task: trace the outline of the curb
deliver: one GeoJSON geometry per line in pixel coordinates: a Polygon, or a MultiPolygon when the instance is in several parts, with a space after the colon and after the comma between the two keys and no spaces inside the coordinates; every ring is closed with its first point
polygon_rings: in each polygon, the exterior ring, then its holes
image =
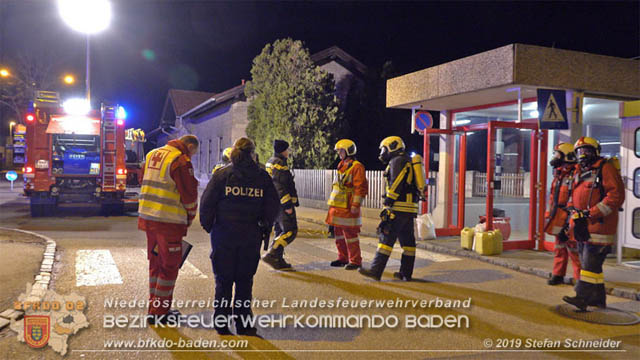
{"type": "MultiPolygon", "coordinates": [[[[40,272],[35,277],[35,282],[32,286],[30,283],[27,287],[28,294],[25,302],[40,302],[46,293],[51,281],[53,267],[55,260],[56,242],[53,240],[43,235],[28,231],[9,228],[0,227],[0,231],[15,232],[29,235],[41,240],[46,246],[40,268],[40,272]]],[[[11,307],[0,313],[0,330],[14,321],[20,320],[25,313],[21,310],[15,310],[11,307]]]]}
{"type": "MultiPolygon", "coordinates": [[[[454,249],[439,245],[422,242],[417,242],[416,247],[433,252],[469,258],[504,267],[513,270],[547,279],[552,275],[550,271],[532,267],[519,265],[500,258],[480,255],[472,251],[461,249],[454,249]]],[[[605,287],[607,294],[636,301],[640,301],[640,292],[629,288],[605,287]]],[[[322,221],[304,217],[299,217],[297,219],[321,225],[327,225],[322,221]]],[[[361,233],[363,236],[377,238],[379,235],[363,231],[361,233]]]]}

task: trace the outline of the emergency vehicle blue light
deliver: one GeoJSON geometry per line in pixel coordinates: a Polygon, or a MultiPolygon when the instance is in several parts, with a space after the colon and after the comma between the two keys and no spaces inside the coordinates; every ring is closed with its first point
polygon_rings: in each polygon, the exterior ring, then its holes
{"type": "Polygon", "coordinates": [[[119,119],[126,119],[127,114],[124,108],[125,107],[119,106],[116,112],[116,118],[119,119]]]}

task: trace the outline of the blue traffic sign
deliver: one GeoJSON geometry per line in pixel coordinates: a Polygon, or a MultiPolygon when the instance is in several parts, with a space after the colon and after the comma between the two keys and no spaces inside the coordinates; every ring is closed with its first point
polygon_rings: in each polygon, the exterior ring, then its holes
{"type": "Polygon", "coordinates": [[[569,129],[566,105],[566,92],[563,90],[537,89],[538,119],[540,129],[569,129]]]}
{"type": "Polygon", "coordinates": [[[418,131],[422,131],[428,128],[432,128],[434,123],[432,115],[429,112],[425,111],[420,111],[416,113],[415,118],[415,127],[418,131]]]}
{"type": "Polygon", "coordinates": [[[17,173],[14,171],[8,171],[5,176],[8,181],[15,181],[18,177],[17,173]]]}

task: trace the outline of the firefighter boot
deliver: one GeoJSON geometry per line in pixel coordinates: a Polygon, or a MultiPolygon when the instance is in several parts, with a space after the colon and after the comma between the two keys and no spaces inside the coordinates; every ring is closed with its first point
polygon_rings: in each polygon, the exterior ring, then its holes
{"type": "Polygon", "coordinates": [[[365,269],[367,268],[362,267],[358,270],[360,274],[371,278],[377,281],[381,279],[382,274],[389,258],[389,255],[385,255],[377,252],[375,256],[370,269],[365,269]]]}
{"type": "Polygon", "coordinates": [[[283,257],[284,253],[284,249],[281,245],[276,248],[271,248],[268,253],[263,256],[262,260],[273,268],[277,270],[287,269],[291,268],[291,264],[286,262],[283,257]]]}
{"type": "Polygon", "coordinates": [[[565,296],[562,299],[562,300],[576,307],[581,311],[586,311],[588,305],[586,301],[582,298],[577,296],[573,297],[565,296]]]}
{"type": "Polygon", "coordinates": [[[401,259],[401,263],[400,270],[393,274],[394,278],[407,281],[411,281],[414,265],[415,260],[415,256],[403,254],[401,259]]]}
{"type": "Polygon", "coordinates": [[[552,277],[548,279],[547,283],[549,284],[547,285],[554,285],[563,284],[564,282],[564,277],[556,275],[552,275],[552,277]]]}

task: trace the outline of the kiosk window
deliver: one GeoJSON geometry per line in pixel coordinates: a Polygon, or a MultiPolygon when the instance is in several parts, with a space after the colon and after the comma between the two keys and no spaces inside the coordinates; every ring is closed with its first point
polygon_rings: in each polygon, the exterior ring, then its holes
{"type": "Polygon", "coordinates": [[[632,232],[633,236],[640,239],[640,208],[636,208],[633,210],[632,217],[632,232]]]}
{"type": "Polygon", "coordinates": [[[633,187],[633,191],[635,196],[639,198],[640,198],[640,168],[636,168],[634,172],[633,181],[634,186],[633,187]]]}

